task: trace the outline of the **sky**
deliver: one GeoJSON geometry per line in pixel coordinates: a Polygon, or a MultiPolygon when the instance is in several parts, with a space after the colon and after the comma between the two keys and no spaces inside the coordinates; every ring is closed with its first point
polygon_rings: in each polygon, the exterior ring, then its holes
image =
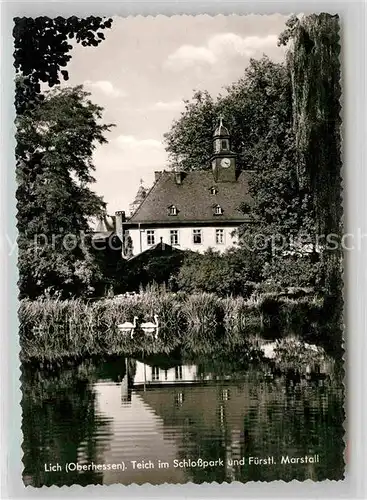
{"type": "Polygon", "coordinates": [[[154,171],[168,169],[168,156],[163,145],[163,134],[169,130],[173,120],[178,119],[183,108],[183,100],[190,98],[195,90],[207,90],[214,96],[218,95],[224,87],[239,79],[242,75],[251,58],[261,58],[264,53],[276,62],[284,59],[284,49],[277,46],[278,35],[283,31],[287,17],[276,14],[269,16],[261,15],[235,16],[157,16],[115,17],[111,30],[105,30],[106,39],[97,47],[83,47],[78,44],[74,47],[70,64],[68,85],[84,84],[86,90],[91,91],[91,100],[104,108],[103,122],[116,124],[106,135],[108,143],[97,147],[94,156],[96,183],[91,186],[107,203],[107,212],[112,215],[118,210],[126,210],[135,197],[142,178],[145,187],[151,187],[154,177],[154,171]]]}

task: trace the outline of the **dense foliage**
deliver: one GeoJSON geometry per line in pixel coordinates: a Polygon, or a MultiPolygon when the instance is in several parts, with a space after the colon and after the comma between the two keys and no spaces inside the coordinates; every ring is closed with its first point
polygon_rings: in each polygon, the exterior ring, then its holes
{"type": "Polygon", "coordinates": [[[91,159],[96,144],[106,142],[104,135],[110,126],[100,124],[102,109],[92,103],[81,87],[43,93],[42,83],[51,87],[61,83],[61,79],[68,80],[67,63],[71,60],[72,39],[84,46],[97,46],[105,37],[103,31],[111,27],[112,20],[92,16],[84,19],[75,17],[65,18],[61,17],[51,18],[43,16],[36,18],[15,18],[13,31],[14,41],[14,64],[17,74],[15,99],[17,132],[16,161],[18,213],[19,279],[20,295],[34,297],[44,293],[84,294],[93,291],[93,284],[101,279],[100,267],[90,251],[90,239],[84,232],[88,230],[87,218],[100,212],[104,207],[103,200],[90,190],[88,186],[94,180],[91,174],[94,169],[91,159]]]}
{"type": "Polygon", "coordinates": [[[176,251],[178,252],[164,252],[151,254],[148,252],[142,254],[127,262],[122,262],[118,267],[118,271],[115,276],[115,293],[122,293],[128,290],[136,292],[150,284],[167,285],[173,290],[177,289],[177,285],[175,277],[178,273],[181,267],[187,252],[176,251]]]}
{"type": "MultiPolygon", "coordinates": [[[[297,18],[293,16],[288,20],[286,29],[280,36],[280,43],[288,44],[287,67],[292,83],[292,98],[293,120],[299,164],[303,168],[299,173],[300,183],[308,184],[315,213],[316,224],[319,234],[333,234],[340,235],[342,231],[341,175],[340,101],[341,90],[340,83],[340,69],[339,16],[322,13],[297,18]]],[[[333,249],[325,247],[321,249],[325,284],[328,294],[338,298],[341,309],[342,282],[341,275],[341,248],[333,249]]]]}
{"type": "Polygon", "coordinates": [[[205,91],[195,92],[191,100],[185,101],[185,109],[178,120],[174,121],[170,130],[165,135],[165,143],[172,167],[188,170],[207,169],[211,168],[210,158],[213,152],[213,133],[221,114],[231,133],[231,149],[237,153],[237,164],[239,168],[253,169],[257,168],[259,159],[263,154],[264,150],[263,146],[269,131],[269,127],[274,128],[285,121],[289,124],[289,115],[291,103],[290,84],[286,68],[281,64],[275,63],[265,56],[260,60],[252,59],[242,78],[226,88],[224,93],[215,98],[205,91]]]}
{"type": "Polygon", "coordinates": [[[83,19],[73,16],[69,18],[59,17],[53,18],[42,16],[37,18],[19,17],[14,19],[13,35],[14,39],[14,64],[17,75],[24,77],[16,80],[16,91],[15,102],[17,114],[24,112],[27,108],[31,107],[44,98],[41,92],[41,83],[46,83],[51,87],[60,83],[61,78],[68,80],[68,72],[65,68],[71,57],[70,52],[73,48],[70,42],[73,39],[84,46],[98,46],[105,37],[103,30],[112,27],[112,19],[107,19],[91,16],[83,19]]]}
{"type": "Polygon", "coordinates": [[[19,115],[16,121],[17,129],[16,138],[17,168],[16,172],[18,184],[17,195],[18,205],[19,285],[21,295],[37,296],[50,287],[68,294],[85,292],[98,278],[98,267],[89,250],[90,244],[88,237],[88,217],[102,211],[105,205],[100,197],[90,190],[89,184],[94,181],[92,174],[94,169],[91,158],[96,145],[106,142],[104,134],[110,129],[110,125],[101,124],[102,108],[92,103],[88,98],[89,94],[80,87],[49,91],[43,101],[19,115]]]}
{"type": "Polygon", "coordinates": [[[280,35],[280,43],[288,44],[287,65],[292,84],[292,99],[293,121],[300,166],[304,167],[300,174],[300,180],[307,182],[310,187],[318,225],[321,232],[339,232],[341,219],[340,170],[341,166],[340,145],[340,105],[339,101],[341,93],[340,80],[340,68],[339,17],[324,13],[318,15],[314,14],[300,18],[293,16],[288,20],[286,30],[280,35]]]}
{"type": "Polygon", "coordinates": [[[191,292],[198,291],[212,293],[216,293],[221,296],[232,295],[250,296],[254,289],[254,283],[260,280],[262,272],[262,267],[263,263],[259,254],[231,249],[224,254],[214,251],[210,249],[202,255],[197,253],[193,253],[189,255],[185,259],[177,277],[177,285],[180,290],[191,292]]]}

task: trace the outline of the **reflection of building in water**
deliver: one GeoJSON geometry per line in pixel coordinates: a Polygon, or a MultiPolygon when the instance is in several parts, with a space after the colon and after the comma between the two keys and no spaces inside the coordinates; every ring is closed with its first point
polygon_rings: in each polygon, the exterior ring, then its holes
{"type": "MultiPolygon", "coordinates": [[[[207,452],[212,460],[223,456],[225,480],[232,481],[239,478],[240,468],[239,462],[245,453],[245,438],[244,423],[246,415],[252,402],[248,387],[244,384],[238,385],[223,386],[221,382],[205,383],[167,384],[163,380],[162,384],[153,384],[145,391],[138,387],[137,391],[141,396],[144,402],[157,415],[163,419],[166,440],[174,438],[180,450],[184,450],[185,458],[197,459],[200,453],[207,452]],[[212,436],[212,440],[207,440],[208,433],[212,436]]],[[[182,370],[184,376],[187,367],[183,365],[182,370]]],[[[191,374],[195,373],[192,366],[191,374]]],[[[173,377],[176,371],[172,370],[173,377]]]]}
{"type": "Polygon", "coordinates": [[[184,471],[171,467],[167,469],[163,468],[141,469],[129,466],[132,460],[157,463],[158,458],[171,464],[178,455],[178,448],[175,438],[166,439],[163,419],[143,400],[144,391],[139,392],[132,390],[129,395],[126,391],[126,384],[108,383],[102,383],[95,384],[96,406],[100,418],[112,420],[111,432],[107,437],[102,433],[96,436],[97,446],[103,445],[103,451],[94,459],[95,463],[115,464],[123,462],[128,465],[126,470],[103,470],[103,484],[119,483],[124,484],[135,483],[139,484],[148,483],[155,484],[185,482],[184,471]],[[130,399],[124,399],[120,400],[120,395],[130,399]]]}
{"type": "Polygon", "coordinates": [[[151,366],[137,361],[136,366],[136,371],[133,384],[134,386],[145,385],[143,384],[149,385],[153,384],[156,385],[173,384],[177,383],[180,384],[200,382],[204,379],[198,376],[196,365],[178,365],[171,367],[165,367],[163,368],[156,365],[151,366]]]}
{"type": "Polygon", "coordinates": [[[121,402],[124,403],[129,403],[131,400],[131,389],[129,386],[129,379],[128,374],[126,374],[122,381],[121,386],[121,402]]]}
{"type": "Polygon", "coordinates": [[[135,376],[136,368],[136,361],[133,359],[125,358],[125,374],[121,384],[121,400],[122,404],[131,402],[131,397],[133,381],[135,376]]]}
{"type": "Polygon", "coordinates": [[[179,408],[183,405],[184,399],[184,393],[181,391],[176,393],[176,407],[179,408]]]}
{"type": "MultiPolygon", "coordinates": [[[[195,436],[210,428],[214,442],[220,443],[225,463],[225,476],[227,481],[233,481],[238,477],[239,463],[244,454],[244,421],[250,400],[250,395],[245,385],[239,386],[228,385],[227,381],[218,382],[211,374],[202,376],[197,365],[157,366],[137,362],[134,380],[134,387],[141,396],[147,406],[164,421],[164,433],[168,432],[166,439],[174,437],[179,449],[186,448],[186,458],[197,458],[196,446],[205,446],[205,437],[200,444],[194,436],[190,441],[189,435],[195,436]]],[[[213,455],[213,459],[220,457],[213,455]]]]}
{"type": "MultiPolygon", "coordinates": [[[[286,442],[292,437],[295,446],[302,443],[298,439],[300,421],[307,426],[306,416],[294,412],[293,393],[290,401],[289,394],[283,393],[284,379],[265,380],[264,376],[250,371],[244,372],[242,380],[227,381],[222,371],[220,377],[214,374],[202,377],[202,366],[188,365],[178,365],[179,361],[158,358],[143,362],[135,361],[127,370],[131,375],[119,384],[99,383],[96,388],[98,415],[104,419],[113,419],[110,436],[107,440],[102,432],[99,437],[104,443],[103,456],[100,461],[111,463],[134,460],[163,460],[172,464],[174,459],[196,459],[200,457],[211,460],[223,459],[225,466],[218,470],[218,481],[245,480],[249,471],[243,465],[244,456],[282,453],[286,442]]],[[[176,483],[202,480],[205,475],[197,469],[183,470],[170,467],[166,469],[138,470],[129,469],[120,474],[110,471],[103,472],[103,484],[119,482],[127,484],[131,482],[160,484],[167,481],[176,483]]],[[[304,397],[311,393],[311,387],[309,383],[299,401],[306,409],[304,397]]],[[[316,478],[313,466],[308,469],[308,477],[316,478]]],[[[269,477],[261,469],[258,478],[269,477]]],[[[277,473],[269,471],[270,477],[277,473]]]]}

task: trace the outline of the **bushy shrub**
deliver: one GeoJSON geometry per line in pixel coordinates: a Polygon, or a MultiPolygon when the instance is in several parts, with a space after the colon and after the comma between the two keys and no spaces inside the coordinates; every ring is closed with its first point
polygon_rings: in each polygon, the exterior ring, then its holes
{"type": "Polygon", "coordinates": [[[281,288],[288,287],[299,287],[318,286],[320,283],[320,262],[315,262],[308,256],[302,256],[290,255],[288,256],[279,256],[271,262],[266,264],[263,269],[264,278],[275,288],[279,285],[281,288]]]}
{"type": "Polygon", "coordinates": [[[210,249],[203,254],[191,254],[185,259],[181,268],[178,274],[177,281],[178,289],[190,292],[200,292],[215,293],[222,296],[229,295],[236,295],[249,296],[252,292],[254,288],[254,283],[259,277],[261,268],[259,264],[254,264],[255,259],[250,260],[243,250],[239,249],[232,249],[223,254],[210,249]]]}
{"type": "Polygon", "coordinates": [[[144,253],[129,261],[122,260],[116,273],[114,283],[114,292],[117,294],[124,293],[127,291],[138,291],[141,287],[145,288],[151,284],[155,283],[168,285],[173,292],[177,286],[175,277],[178,273],[186,252],[167,252],[167,253],[151,255],[148,253],[144,253]]]}

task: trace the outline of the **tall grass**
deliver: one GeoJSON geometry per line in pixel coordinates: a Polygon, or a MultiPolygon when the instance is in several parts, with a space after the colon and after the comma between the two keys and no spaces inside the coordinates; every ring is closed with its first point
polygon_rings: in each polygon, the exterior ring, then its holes
{"type": "Polygon", "coordinates": [[[149,354],[161,352],[170,352],[178,347],[199,345],[201,340],[213,341],[218,340],[240,343],[265,324],[277,321],[285,325],[299,324],[301,317],[307,317],[323,306],[310,299],[291,300],[271,297],[253,297],[249,299],[229,297],[221,298],[213,294],[204,293],[192,294],[174,294],[161,289],[149,289],[132,296],[120,296],[87,302],[80,299],[62,300],[53,300],[46,298],[33,301],[25,299],[21,301],[19,310],[21,353],[21,360],[39,359],[43,360],[61,358],[66,356],[81,357],[94,354],[131,354],[142,352],[149,354]],[[133,339],[119,330],[117,325],[126,321],[132,322],[135,315],[138,319],[137,324],[146,321],[152,321],[155,313],[159,317],[159,335],[157,340],[137,329],[133,339]]]}

